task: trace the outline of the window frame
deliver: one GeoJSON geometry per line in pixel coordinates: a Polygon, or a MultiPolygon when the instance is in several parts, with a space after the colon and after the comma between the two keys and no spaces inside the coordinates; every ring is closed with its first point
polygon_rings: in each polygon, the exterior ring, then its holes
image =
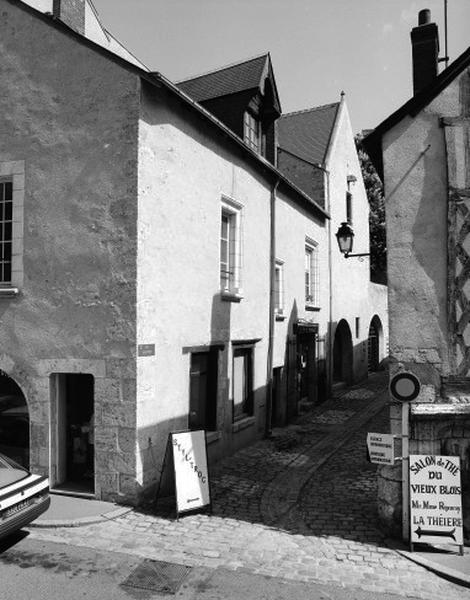
{"type": "Polygon", "coordinates": [[[242,260],[242,205],[230,198],[223,197],[221,202],[220,223],[219,250],[219,285],[221,294],[224,299],[235,301],[240,301],[243,296],[241,284],[242,260]],[[227,219],[227,236],[224,237],[224,219],[227,219]],[[225,257],[223,248],[225,243],[225,257]]]}
{"type": "Polygon", "coordinates": [[[349,190],[347,191],[346,192],[346,220],[349,225],[353,225],[353,195],[349,190]]]}
{"type": "Polygon", "coordinates": [[[277,320],[282,320],[284,317],[285,302],[284,297],[285,286],[284,279],[284,261],[276,258],[274,268],[274,312],[277,320]]]}
{"type": "Polygon", "coordinates": [[[305,295],[305,304],[307,309],[319,309],[320,305],[320,300],[319,296],[320,284],[319,259],[318,243],[310,238],[306,238],[304,249],[304,273],[305,295]],[[307,256],[309,256],[309,262],[307,266],[307,256]]]}
{"type": "MultiPolygon", "coordinates": [[[[0,282],[0,297],[17,296],[23,284],[24,278],[24,268],[23,264],[24,242],[23,224],[24,216],[24,194],[25,172],[25,165],[24,161],[0,161],[0,183],[11,183],[12,188],[11,241],[11,270],[10,277],[0,282]]],[[[0,225],[4,222],[0,214],[0,225]]],[[[0,261],[2,255],[0,246],[0,261]]]]}
{"type": "Polygon", "coordinates": [[[12,258],[13,254],[12,250],[13,234],[13,179],[10,177],[0,177],[0,286],[9,286],[12,282],[12,267],[13,263],[12,258]]]}
{"type": "Polygon", "coordinates": [[[254,416],[254,353],[255,349],[254,345],[237,345],[232,347],[232,378],[231,389],[232,411],[232,422],[235,423],[254,416]],[[243,366],[244,383],[243,388],[243,401],[237,405],[241,406],[241,410],[236,410],[236,390],[235,359],[238,357],[244,357],[243,366]]]}
{"type": "Polygon", "coordinates": [[[243,141],[253,150],[258,153],[260,153],[262,148],[261,139],[261,123],[251,111],[244,111],[243,126],[243,141]]]}

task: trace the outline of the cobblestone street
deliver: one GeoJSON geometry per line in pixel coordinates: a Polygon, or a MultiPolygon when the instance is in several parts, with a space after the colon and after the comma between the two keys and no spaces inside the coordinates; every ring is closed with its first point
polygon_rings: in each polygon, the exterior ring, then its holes
{"type": "Polygon", "coordinates": [[[374,375],[366,384],[356,387],[302,415],[294,425],[273,432],[272,438],[264,440],[220,463],[212,474],[213,513],[181,517],[178,521],[167,511],[134,511],[114,520],[84,527],[47,529],[31,529],[33,536],[41,539],[130,553],[134,555],[193,566],[221,567],[306,582],[327,582],[382,593],[388,592],[414,598],[460,600],[470,599],[470,590],[449,582],[407,559],[397,552],[379,528],[376,512],[376,467],[366,461],[366,431],[386,432],[388,425],[387,389],[385,374],[374,375]]]}

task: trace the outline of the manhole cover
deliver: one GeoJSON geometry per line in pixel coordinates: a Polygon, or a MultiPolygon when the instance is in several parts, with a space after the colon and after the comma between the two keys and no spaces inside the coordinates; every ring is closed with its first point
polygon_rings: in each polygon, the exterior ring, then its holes
{"type": "Polygon", "coordinates": [[[192,567],[159,561],[146,559],[136,567],[136,568],[121,585],[131,587],[154,591],[165,594],[176,594],[179,588],[192,567]]]}

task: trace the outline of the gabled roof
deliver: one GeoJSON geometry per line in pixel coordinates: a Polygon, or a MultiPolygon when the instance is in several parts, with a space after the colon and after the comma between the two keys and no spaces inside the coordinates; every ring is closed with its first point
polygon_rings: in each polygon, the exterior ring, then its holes
{"type": "MultiPolygon", "coordinates": [[[[84,37],[114,53],[126,60],[145,70],[149,69],[126,48],[108,31],[104,27],[92,0],[85,0],[85,28],[84,37]]],[[[53,0],[20,0],[25,4],[38,11],[46,15],[52,15],[53,11],[53,0]]]]}
{"type": "Polygon", "coordinates": [[[283,115],[278,121],[278,142],[279,148],[312,164],[324,164],[340,103],[334,103],[283,115]]]}
{"type": "Polygon", "coordinates": [[[176,83],[178,87],[196,101],[200,102],[252,89],[259,89],[264,93],[264,82],[266,77],[270,77],[277,106],[280,110],[279,101],[269,53],[221,68],[199,76],[190,78],[176,83]]]}
{"type": "Polygon", "coordinates": [[[368,135],[364,138],[363,143],[380,177],[383,178],[382,136],[407,116],[414,117],[436,97],[466,68],[470,65],[470,47],[462,54],[446,69],[436,77],[434,81],[420,92],[414,96],[387,118],[368,135]]]}
{"type": "Polygon", "coordinates": [[[25,2],[18,2],[18,0],[3,0],[33,15],[49,26],[62,32],[81,44],[86,46],[129,71],[134,73],[149,84],[158,88],[164,87],[172,96],[178,99],[200,116],[234,144],[242,152],[244,156],[258,166],[264,169],[270,176],[295,194],[300,204],[323,218],[330,218],[329,213],[273,165],[243,142],[239,137],[207,110],[159,72],[151,72],[147,69],[141,67],[138,63],[128,60],[119,54],[114,52],[90,38],[81,35],[58,19],[53,19],[51,15],[45,14],[25,2]]]}

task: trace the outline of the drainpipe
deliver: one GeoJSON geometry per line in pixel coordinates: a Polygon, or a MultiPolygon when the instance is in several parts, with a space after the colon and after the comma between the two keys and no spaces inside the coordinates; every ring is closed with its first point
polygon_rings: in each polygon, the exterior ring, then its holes
{"type": "MultiPolygon", "coordinates": [[[[331,235],[332,219],[330,218],[327,223],[328,251],[328,281],[329,293],[328,312],[327,335],[327,348],[325,354],[327,362],[327,394],[330,395],[332,382],[333,370],[333,358],[332,351],[333,347],[332,328],[332,251],[332,237],[331,235]]],[[[318,163],[314,165],[325,173],[326,187],[325,204],[325,208],[330,214],[330,171],[318,163]]]]}
{"type": "MultiPolygon", "coordinates": [[[[332,237],[331,233],[332,223],[332,219],[330,218],[327,225],[328,231],[328,261],[329,283],[329,303],[328,326],[328,346],[326,355],[327,359],[327,392],[328,398],[331,394],[332,385],[333,379],[333,349],[332,320],[333,287],[332,250],[332,237]]],[[[326,175],[326,201],[327,209],[330,214],[330,171],[325,169],[324,171],[326,175]]]]}
{"type": "Polygon", "coordinates": [[[270,262],[269,285],[270,289],[269,300],[269,326],[268,341],[267,364],[266,406],[265,437],[269,437],[272,432],[272,399],[273,387],[272,383],[273,377],[273,354],[274,336],[275,314],[275,271],[276,249],[275,237],[276,229],[276,215],[275,211],[276,205],[276,194],[279,183],[278,178],[271,191],[270,204],[270,262]]]}

